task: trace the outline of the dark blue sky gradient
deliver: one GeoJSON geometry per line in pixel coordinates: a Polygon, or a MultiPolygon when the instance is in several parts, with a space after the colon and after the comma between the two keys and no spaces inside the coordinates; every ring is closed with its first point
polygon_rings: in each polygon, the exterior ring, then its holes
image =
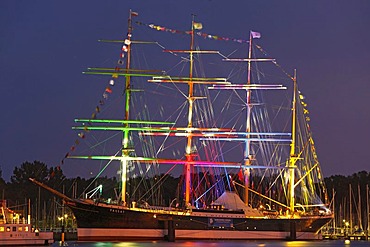
{"type": "MultiPolygon", "coordinates": [[[[363,170],[369,171],[370,149],[369,141],[370,135],[370,47],[370,2],[366,0],[347,1],[341,0],[280,1],[272,0],[207,0],[120,1],[82,0],[75,1],[23,0],[1,0],[0,6],[0,78],[2,99],[0,129],[0,166],[5,180],[9,180],[15,166],[19,166],[25,161],[40,160],[50,166],[57,166],[75,139],[75,132],[70,130],[74,118],[84,112],[91,112],[100,96],[104,85],[80,73],[90,66],[101,66],[115,54],[111,50],[95,41],[102,38],[122,38],[126,34],[128,12],[130,8],[139,13],[137,20],[181,30],[187,30],[193,13],[203,25],[203,31],[221,36],[247,39],[249,30],[259,31],[262,35],[261,43],[288,72],[297,67],[300,87],[306,96],[310,111],[312,129],[320,162],[325,176],[337,174],[347,175],[363,170]]],[[[67,176],[86,175],[76,169],[61,167],[67,176]]]]}

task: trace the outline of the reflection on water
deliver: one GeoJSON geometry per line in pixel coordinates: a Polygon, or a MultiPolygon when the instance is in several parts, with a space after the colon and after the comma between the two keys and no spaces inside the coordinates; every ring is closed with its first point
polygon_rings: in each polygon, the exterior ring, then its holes
{"type": "Polygon", "coordinates": [[[172,242],[158,241],[148,242],[150,241],[142,242],[65,242],[63,245],[61,242],[57,242],[52,245],[52,247],[68,246],[69,247],[342,247],[361,247],[370,246],[370,242],[364,241],[352,241],[347,243],[343,240],[333,241],[328,240],[324,241],[180,241],[172,242]]]}

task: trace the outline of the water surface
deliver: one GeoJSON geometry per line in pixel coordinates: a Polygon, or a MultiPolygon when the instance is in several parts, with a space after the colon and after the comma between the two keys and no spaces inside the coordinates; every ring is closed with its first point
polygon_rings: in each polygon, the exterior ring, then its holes
{"type": "Polygon", "coordinates": [[[71,247],[312,247],[310,246],[317,247],[361,247],[370,246],[370,241],[354,241],[346,242],[343,240],[323,240],[321,241],[182,241],[170,242],[162,241],[124,242],[64,242],[66,243],[57,242],[52,245],[52,247],[66,246],[71,247]]]}

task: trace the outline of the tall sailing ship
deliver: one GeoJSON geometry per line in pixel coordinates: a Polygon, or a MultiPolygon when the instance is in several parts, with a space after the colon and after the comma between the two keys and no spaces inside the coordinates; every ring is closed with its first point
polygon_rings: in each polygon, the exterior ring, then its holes
{"type": "MultiPolygon", "coordinates": [[[[260,33],[251,31],[248,39],[244,43],[248,45],[248,57],[235,59],[230,56],[222,56],[223,69],[232,66],[237,69],[230,73],[228,78],[199,76],[200,72],[196,64],[204,56],[222,55],[219,51],[202,51],[194,44],[197,36],[208,37],[200,31],[202,25],[192,20],[190,30],[183,33],[190,37],[190,50],[163,50],[187,66],[187,75],[173,76],[169,71],[145,70],[133,67],[132,53],[136,46],[151,43],[135,40],[133,34],[133,20],[138,13],[129,11],[127,37],[122,41],[122,55],[116,68],[91,68],[85,73],[111,76],[103,100],[121,83],[119,79],[124,78],[123,94],[124,118],[98,118],[95,113],[90,119],[75,119],[82,125],[74,128],[80,131],[79,136],[85,139],[96,130],[120,135],[119,148],[108,155],[75,155],[75,147],[67,156],[73,158],[108,161],[104,167],[119,161],[120,190],[118,199],[103,198],[101,185],[81,198],[71,198],[35,180],[34,182],[61,197],[76,217],[79,240],[167,239],[172,241],[176,239],[319,239],[321,228],[332,219],[332,214],[326,205],[327,200],[325,186],[310,129],[308,113],[303,95],[299,92],[296,77],[283,70],[273,58],[255,58],[253,51],[256,49],[266,54],[259,45],[254,45],[255,39],[260,38],[260,33]],[[269,84],[263,83],[260,77],[252,74],[261,71],[258,66],[263,63],[282,69],[285,83],[269,84]],[[176,193],[169,201],[163,200],[160,194],[167,191],[160,187],[177,169],[182,171],[176,193]],[[144,89],[164,89],[149,96],[137,95],[146,91],[135,85],[138,77],[148,78],[144,89]],[[276,101],[271,92],[289,101],[287,105],[275,106],[264,101],[270,98],[276,101]],[[148,112],[154,108],[160,112],[150,119],[148,112]],[[141,185],[151,180],[145,191],[133,185],[141,185]],[[245,77],[232,76],[236,70],[244,72],[245,77]],[[149,101],[146,105],[137,105],[137,99],[149,101]],[[176,105],[179,100],[174,96],[181,96],[184,102],[176,105]],[[174,109],[178,114],[169,113],[166,109],[174,109]],[[154,170],[162,175],[148,175],[154,170]],[[284,111],[283,118],[275,116],[284,111]],[[234,78],[242,83],[232,82],[234,78]],[[282,118],[286,121],[275,123],[282,118]],[[160,117],[162,121],[153,121],[160,117]],[[275,128],[282,128],[278,133],[275,128]]],[[[177,34],[177,30],[151,25],[151,28],[177,34]]],[[[103,144],[114,138],[106,138],[103,144]]]]}

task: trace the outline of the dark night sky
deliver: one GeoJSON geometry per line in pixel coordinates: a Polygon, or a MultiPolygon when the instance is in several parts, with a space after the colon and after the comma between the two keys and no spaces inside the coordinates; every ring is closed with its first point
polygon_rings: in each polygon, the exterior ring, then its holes
{"type": "MultiPolygon", "coordinates": [[[[0,5],[0,78],[1,85],[0,164],[4,180],[9,180],[15,166],[19,166],[25,161],[40,160],[50,166],[57,166],[75,138],[75,133],[70,130],[74,118],[85,111],[91,111],[93,105],[83,102],[96,102],[104,85],[96,86],[96,80],[80,73],[88,66],[101,66],[109,57],[104,52],[104,46],[95,41],[102,38],[120,38],[126,33],[128,12],[130,8],[139,13],[137,20],[186,31],[193,13],[202,24],[205,32],[247,39],[249,30],[259,31],[262,35],[263,46],[290,72],[297,67],[300,87],[306,96],[311,114],[311,124],[320,162],[325,176],[337,174],[348,175],[363,170],[370,171],[368,163],[370,159],[370,107],[370,66],[370,2],[366,0],[349,1],[339,0],[281,1],[271,0],[200,0],[116,1],[81,0],[77,1],[21,0],[1,0],[0,5]]],[[[61,167],[68,178],[80,175],[78,170],[61,167]]]]}

